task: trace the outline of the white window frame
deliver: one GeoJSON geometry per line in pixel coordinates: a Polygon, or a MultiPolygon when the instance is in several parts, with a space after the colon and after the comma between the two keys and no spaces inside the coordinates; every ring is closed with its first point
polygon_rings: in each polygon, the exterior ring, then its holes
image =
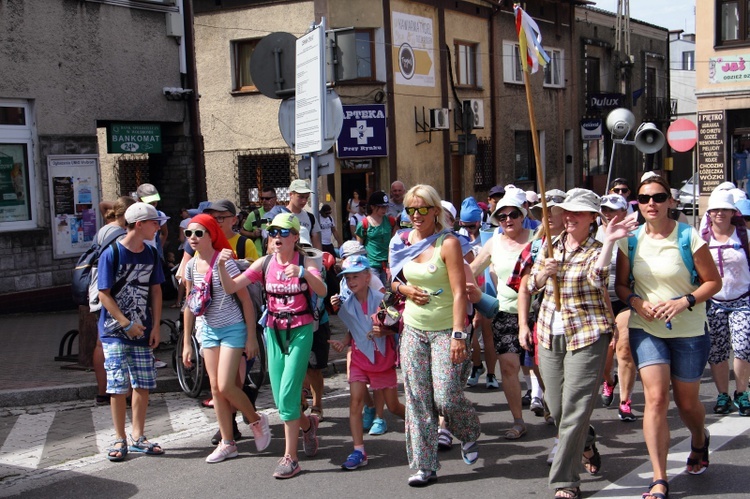
{"type": "Polygon", "coordinates": [[[555,88],[565,88],[565,82],[564,50],[560,49],[546,47],[545,50],[550,58],[550,62],[544,69],[544,87],[555,88]]]}
{"type": "Polygon", "coordinates": [[[522,65],[521,65],[519,44],[516,42],[505,40],[503,43],[502,64],[503,68],[503,82],[511,84],[524,84],[522,65]]]}
{"type": "Polygon", "coordinates": [[[38,228],[37,192],[38,188],[36,176],[36,163],[34,151],[35,124],[30,102],[22,100],[0,100],[0,107],[23,107],[25,117],[25,125],[0,125],[0,144],[19,144],[25,146],[27,161],[26,170],[28,185],[30,219],[22,221],[12,221],[6,222],[0,221],[0,233],[32,229],[38,228]]]}
{"type": "Polygon", "coordinates": [[[457,85],[463,87],[468,87],[478,89],[482,88],[482,81],[481,60],[480,56],[481,52],[479,43],[462,40],[454,40],[455,58],[455,76],[457,85]],[[470,53],[467,58],[466,52],[470,53]]]}

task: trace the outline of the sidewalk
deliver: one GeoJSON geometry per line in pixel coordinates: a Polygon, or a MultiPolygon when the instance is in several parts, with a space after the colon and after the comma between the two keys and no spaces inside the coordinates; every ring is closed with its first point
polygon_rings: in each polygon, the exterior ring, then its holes
{"type": "MultiPolygon", "coordinates": [[[[59,362],[54,360],[59,354],[60,343],[66,332],[78,328],[78,310],[71,311],[41,314],[0,315],[0,334],[3,341],[0,350],[0,407],[11,407],[76,400],[93,400],[97,392],[94,372],[72,368],[74,362],[59,362]]],[[[172,345],[162,345],[155,353],[156,357],[168,364],[166,368],[159,369],[157,373],[157,392],[167,392],[180,391],[178,380],[172,366],[172,345]]],[[[332,350],[328,364],[338,371],[345,370],[345,354],[339,354],[332,350]]],[[[331,317],[332,336],[341,337],[345,331],[337,317],[331,317]]],[[[175,320],[179,313],[176,309],[164,308],[163,318],[175,320]]],[[[78,353],[78,339],[73,341],[72,354],[78,353]]]]}

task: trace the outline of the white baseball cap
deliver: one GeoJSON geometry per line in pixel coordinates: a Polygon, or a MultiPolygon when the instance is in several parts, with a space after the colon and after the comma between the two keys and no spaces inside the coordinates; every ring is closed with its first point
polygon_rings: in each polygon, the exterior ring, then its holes
{"type": "Polygon", "coordinates": [[[164,215],[160,215],[156,208],[149,204],[142,202],[137,202],[126,209],[125,218],[128,223],[134,223],[140,221],[144,221],[155,220],[163,223],[171,217],[164,215]]]}

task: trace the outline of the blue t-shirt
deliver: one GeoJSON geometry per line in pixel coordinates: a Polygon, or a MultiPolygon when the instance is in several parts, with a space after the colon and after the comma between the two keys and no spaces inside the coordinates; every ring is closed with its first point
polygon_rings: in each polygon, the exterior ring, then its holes
{"type": "Polygon", "coordinates": [[[149,300],[150,286],[161,284],[165,279],[156,250],[151,246],[145,245],[144,250],[139,253],[132,253],[119,242],[115,245],[119,252],[118,257],[118,269],[114,269],[113,254],[113,247],[107,248],[99,258],[98,267],[98,289],[109,289],[122,313],[131,320],[141,324],[145,327],[145,337],[139,340],[132,340],[127,337],[118,321],[112,317],[105,307],[102,307],[98,324],[99,337],[103,343],[126,342],[132,345],[147,346],[152,326],[152,318],[149,300]],[[117,284],[119,289],[112,289],[117,284]]]}

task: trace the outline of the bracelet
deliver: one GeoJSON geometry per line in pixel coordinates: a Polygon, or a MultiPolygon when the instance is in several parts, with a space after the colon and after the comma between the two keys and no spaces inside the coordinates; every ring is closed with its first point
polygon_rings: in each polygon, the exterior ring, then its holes
{"type": "Polygon", "coordinates": [[[300,267],[300,272],[299,270],[298,278],[301,279],[304,277],[305,273],[305,269],[302,267],[300,267]]]}
{"type": "Polygon", "coordinates": [[[634,310],[634,308],[631,303],[633,298],[639,298],[643,300],[641,296],[637,294],[633,293],[632,293],[627,297],[626,302],[627,306],[632,310],[634,310]]]}
{"type": "Polygon", "coordinates": [[[396,293],[404,295],[400,292],[400,287],[404,284],[400,282],[399,282],[397,286],[396,293]]]}
{"type": "Polygon", "coordinates": [[[125,327],[123,328],[123,332],[125,332],[129,331],[132,327],[134,323],[135,322],[131,320],[129,324],[125,327]]]}

